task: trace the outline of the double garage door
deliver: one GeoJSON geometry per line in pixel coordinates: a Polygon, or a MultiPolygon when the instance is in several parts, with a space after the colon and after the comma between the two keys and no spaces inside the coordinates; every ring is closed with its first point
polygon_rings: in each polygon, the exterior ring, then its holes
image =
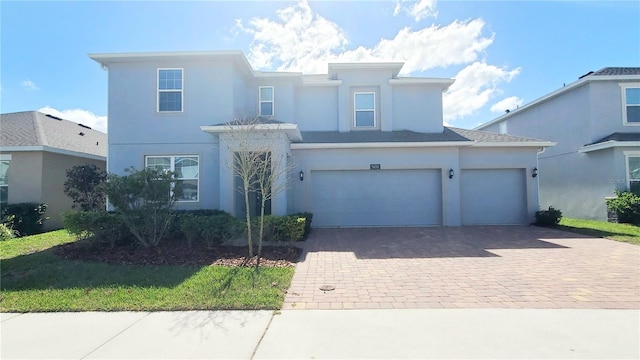
{"type": "Polygon", "coordinates": [[[442,199],[441,174],[440,170],[348,170],[344,171],[312,171],[313,222],[315,226],[323,227],[340,226],[417,226],[440,225],[442,221],[442,199]]]}
{"type": "MultiPolygon", "coordinates": [[[[442,175],[440,170],[428,170],[364,170],[312,171],[312,188],[314,225],[319,227],[360,226],[433,226],[442,225],[443,219],[442,175]]],[[[527,221],[525,173],[523,169],[483,169],[481,170],[462,170],[460,176],[460,201],[461,221],[463,225],[490,224],[521,224],[527,221]]]]}

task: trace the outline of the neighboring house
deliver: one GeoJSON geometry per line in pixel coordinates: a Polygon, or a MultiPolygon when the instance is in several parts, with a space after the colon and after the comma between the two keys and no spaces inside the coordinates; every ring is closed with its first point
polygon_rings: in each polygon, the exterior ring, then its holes
{"type": "Polygon", "coordinates": [[[66,179],[66,170],[76,165],[93,164],[103,169],[106,169],[107,135],[87,126],[35,111],[13,113],[0,114],[0,194],[1,206],[10,203],[34,202],[45,203],[49,206],[46,214],[49,218],[45,223],[44,230],[57,229],[63,226],[60,214],[64,211],[71,209],[72,201],[64,192],[63,185],[66,179]]]}
{"type": "Polygon", "coordinates": [[[475,129],[512,135],[538,137],[557,142],[557,146],[548,149],[539,156],[540,199],[542,207],[554,206],[562,211],[565,216],[588,219],[607,220],[607,211],[605,198],[615,196],[614,190],[640,189],[640,68],[616,68],[608,67],[595,72],[590,72],[574,82],[485,124],[481,125],[475,129]]]}
{"type": "Polygon", "coordinates": [[[532,171],[537,165],[537,152],[552,143],[533,139],[443,127],[442,94],[455,80],[447,79],[398,77],[403,63],[352,63],[328,64],[328,74],[306,75],[299,73],[254,71],[241,51],[192,52],[91,54],[91,58],[108,70],[109,146],[109,173],[121,173],[128,167],[155,166],[178,172],[178,177],[189,190],[177,204],[181,209],[220,208],[240,217],[246,211],[233,174],[227,167],[236,149],[231,121],[259,117],[263,120],[256,137],[272,139],[271,156],[296,165],[290,177],[282,176],[277,182],[287,182],[288,190],[273,196],[270,212],[279,215],[304,211],[312,212],[314,226],[399,226],[489,224],[520,224],[532,222],[538,207],[537,178],[532,177],[532,171]]]}

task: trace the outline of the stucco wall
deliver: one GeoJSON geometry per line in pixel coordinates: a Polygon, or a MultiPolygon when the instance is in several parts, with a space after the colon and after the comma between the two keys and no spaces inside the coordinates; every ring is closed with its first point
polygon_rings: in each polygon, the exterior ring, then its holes
{"type": "Polygon", "coordinates": [[[8,203],[36,202],[40,202],[42,197],[42,179],[43,157],[42,152],[10,152],[12,158],[9,166],[8,177],[9,188],[8,191],[8,203]]]}

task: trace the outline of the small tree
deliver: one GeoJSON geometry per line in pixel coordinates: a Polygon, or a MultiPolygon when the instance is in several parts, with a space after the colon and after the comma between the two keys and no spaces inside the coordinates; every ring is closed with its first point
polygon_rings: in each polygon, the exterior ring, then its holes
{"type": "Polygon", "coordinates": [[[160,169],[152,168],[146,168],[140,171],[132,167],[125,170],[130,175],[120,176],[112,174],[108,175],[105,186],[108,199],[136,239],[145,247],[156,246],[168,232],[173,215],[172,208],[180,190],[174,180],[174,173],[160,169]]]}
{"type": "Polygon", "coordinates": [[[86,164],[84,165],[77,165],[66,171],[66,175],[67,179],[64,183],[64,191],[73,201],[73,207],[79,206],[82,211],[97,211],[105,209],[106,195],[102,186],[108,174],[103,170],[92,164],[86,164]]]}
{"type": "Polygon", "coordinates": [[[227,164],[232,173],[240,178],[242,183],[238,190],[244,197],[246,212],[245,216],[249,254],[250,259],[254,256],[253,232],[251,224],[250,201],[250,192],[260,192],[260,210],[257,258],[256,266],[258,267],[262,250],[262,241],[264,233],[264,224],[265,208],[267,201],[272,199],[275,194],[285,190],[288,182],[288,175],[292,165],[287,163],[286,156],[274,156],[276,138],[268,135],[273,131],[277,131],[277,124],[270,128],[266,128],[260,118],[237,120],[226,124],[227,130],[226,135],[231,152],[233,160],[227,164]]]}

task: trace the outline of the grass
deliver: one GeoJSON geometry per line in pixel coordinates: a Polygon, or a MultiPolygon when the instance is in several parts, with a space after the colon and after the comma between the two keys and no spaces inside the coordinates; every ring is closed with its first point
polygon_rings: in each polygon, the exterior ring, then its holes
{"type": "Polygon", "coordinates": [[[258,272],[254,268],[214,266],[150,266],[116,265],[90,262],[66,260],[55,255],[51,247],[76,240],[63,230],[0,242],[0,266],[1,276],[0,299],[0,312],[100,311],[206,310],[217,309],[280,309],[294,272],[294,268],[260,268],[258,272]]]}
{"type": "Polygon", "coordinates": [[[602,237],[614,240],[633,244],[640,245],[640,227],[628,224],[611,223],[607,222],[569,218],[562,218],[559,224],[554,227],[558,229],[595,237],[602,237]]]}

